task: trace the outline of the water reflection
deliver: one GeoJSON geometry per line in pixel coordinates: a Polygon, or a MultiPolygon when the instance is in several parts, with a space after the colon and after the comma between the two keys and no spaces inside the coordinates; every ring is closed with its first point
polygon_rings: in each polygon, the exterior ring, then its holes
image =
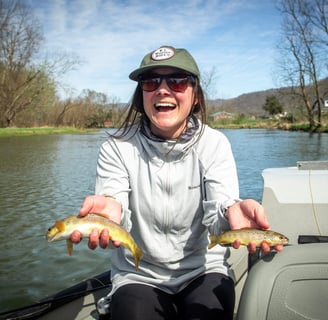
{"type": "Polygon", "coordinates": [[[296,162],[301,160],[303,161],[328,159],[328,134],[311,134],[304,132],[292,132],[273,130],[263,130],[246,129],[242,130],[222,130],[227,136],[231,142],[237,165],[240,183],[241,198],[252,198],[260,200],[262,196],[263,182],[261,175],[262,170],[266,168],[273,167],[296,166],[296,162]]]}
{"type": "Polygon", "coordinates": [[[91,251],[82,246],[76,250],[86,249],[80,258],[76,254],[71,260],[66,254],[65,243],[60,243],[50,246],[45,240],[44,235],[46,230],[54,220],[77,212],[85,196],[93,193],[97,155],[100,144],[104,139],[105,133],[95,135],[70,135],[23,137],[0,139],[0,204],[1,208],[0,225],[0,240],[2,244],[2,253],[0,258],[1,274],[1,310],[32,302],[67,285],[87,276],[93,268],[100,270],[100,263],[96,260],[99,255],[92,255],[91,251]]]}
{"type": "MultiPolygon", "coordinates": [[[[103,132],[93,134],[81,135],[63,135],[7,138],[0,139],[0,240],[1,244],[0,267],[0,311],[28,304],[102,271],[108,268],[110,251],[98,249],[94,251],[88,250],[86,242],[74,247],[75,254],[71,257],[67,255],[64,241],[50,244],[45,241],[44,234],[54,220],[77,212],[85,196],[94,192],[94,184],[96,164],[99,147],[107,135],[103,132]]],[[[261,200],[262,186],[261,170],[268,167],[294,166],[298,160],[313,160],[328,159],[328,135],[266,130],[223,130],[231,142],[237,165],[240,181],[241,197],[261,200]]]]}

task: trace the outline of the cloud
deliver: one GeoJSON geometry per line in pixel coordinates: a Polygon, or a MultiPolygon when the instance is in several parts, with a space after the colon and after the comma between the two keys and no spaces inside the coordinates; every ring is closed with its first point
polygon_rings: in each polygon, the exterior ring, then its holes
{"type": "Polygon", "coordinates": [[[78,54],[85,63],[78,71],[72,72],[65,77],[66,81],[79,92],[83,87],[116,96],[126,102],[133,92],[135,84],[128,79],[128,74],[138,66],[143,56],[148,52],[164,44],[187,48],[195,57],[201,69],[208,70],[214,66],[218,69],[222,91],[227,83],[231,83],[228,95],[240,93],[243,85],[248,90],[243,78],[249,74],[249,68],[256,68],[253,73],[260,69],[261,63],[268,65],[272,50],[270,40],[274,31],[267,24],[268,19],[253,23],[250,19],[271,12],[267,8],[267,0],[260,3],[255,0],[244,1],[240,0],[230,1],[226,0],[156,1],[146,2],[127,0],[68,0],[44,1],[30,0],[43,26],[46,39],[46,45],[49,50],[61,50],[78,54]]]}

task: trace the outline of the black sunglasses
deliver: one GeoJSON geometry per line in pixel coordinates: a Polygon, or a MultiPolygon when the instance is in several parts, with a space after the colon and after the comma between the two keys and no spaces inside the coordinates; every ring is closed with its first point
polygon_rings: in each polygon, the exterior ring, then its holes
{"type": "Polygon", "coordinates": [[[157,90],[164,79],[171,90],[178,92],[184,92],[187,88],[189,83],[195,84],[195,77],[191,75],[181,74],[170,74],[166,75],[156,74],[147,74],[149,75],[144,75],[140,77],[139,82],[141,87],[143,91],[151,92],[157,90]]]}

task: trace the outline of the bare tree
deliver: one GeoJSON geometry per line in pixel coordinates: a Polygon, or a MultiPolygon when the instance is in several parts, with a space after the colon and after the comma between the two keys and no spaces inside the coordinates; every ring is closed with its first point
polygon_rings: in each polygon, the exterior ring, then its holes
{"type": "Polygon", "coordinates": [[[327,68],[322,68],[327,60],[326,47],[323,43],[327,43],[327,34],[325,30],[328,21],[326,10],[327,10],[328,0],[297,0],[279,0],[278,8],[283,16],[282,28],[284,40],[280,42],[279,49],[281,53],[280,64],[280,70],[283,77],[283,81],[293,88],[293,93],[299,95],[306,109],[310,130],[314,130],[321,125],[321,118],[322,104],[324,92],[320,86],[320,77],[323,73],[323,69],[327,74],[327,68]]]}
{"type": "Polygon", "coordinates": [[[207,100],[213,97],[216,93],[215,87],[215,83],[217,78],[217,70],[215,66],[214,66],[208,71],[204,70],[201,75],[201,85],[203,89],[207,100]]]}
{"type": "Polygon", "coordinates": [[[33,16],[30,9],[20,1],[0,0],[0,96],[1,125],[9,126],[17,113],[24,109],[31,101],[35,96],[30,92],[26,98],[26,92],[28,92],[36,79],[40,76],[42,72],[32,64],[32,59],[39,49],[40,44],[43,39],[41,32],[40,26],[33,16]]]}
{"type": "Polygon", "coordinates": [[[79,58],[75,55],[61,52],[54,54],[50,54],[42,60],[36,59],[39,55],[43,37],[40,24],[34,17],[32,9],[23,0],[0,0],[0,126],[10,126],[19,113],[24,111],[24,115],[28,114],[27,110],[31,109],[31,114],[43,107],[46,111],[49,105],[55,105],[56,94],[60,83],[58,81],[62,75],[76,68],[81,62],[79,58]]]}

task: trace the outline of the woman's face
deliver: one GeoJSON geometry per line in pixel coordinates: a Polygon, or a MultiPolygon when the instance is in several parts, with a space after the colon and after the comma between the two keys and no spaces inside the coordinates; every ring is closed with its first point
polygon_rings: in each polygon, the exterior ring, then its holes
{"type": "MultiPolygon", "coordinates": [[[[198,101],[194,101],[194,94],[192,85],[189,80],[186,90],[183,92],[179,92],[172,90],[167,84],[164,78],[158,88],[153,91],[143,91],[144,110],[150,121],[150,128],[153,134],[164,139],[175,139],[179,137],[186,128],[187,119],[193,106],[198,101]]],[[[151,74],[163,75],[180,74],[182,73],[178,69],[166,67],[163,67],[152,70],[151,74]]]]}

